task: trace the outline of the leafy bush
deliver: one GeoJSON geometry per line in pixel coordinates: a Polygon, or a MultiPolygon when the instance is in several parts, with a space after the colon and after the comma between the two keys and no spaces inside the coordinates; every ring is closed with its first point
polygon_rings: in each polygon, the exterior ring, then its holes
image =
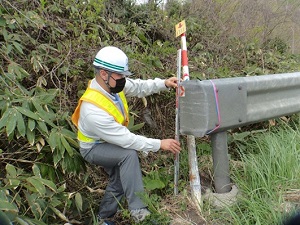
{"type": "Polygon", "coordinates": [[[0,210],[4,210],[10,219],[18,224],[36,224],[40,225],[53,224],[59,221],[69,222],[70,220],[67,218],[66,211],[68,212],[74,203],[79,211],[82,210],[83,201],[80,193],[70,193],[66,192],[66,184],[62,183],[59,187],[52,181],[42,178],[41,172],[39,168],[35,163],[32,167],[32,174],[24,171],[23,169],[17,168],[11,164],[6,164],[6,176],[0,186],[0,210]]]}

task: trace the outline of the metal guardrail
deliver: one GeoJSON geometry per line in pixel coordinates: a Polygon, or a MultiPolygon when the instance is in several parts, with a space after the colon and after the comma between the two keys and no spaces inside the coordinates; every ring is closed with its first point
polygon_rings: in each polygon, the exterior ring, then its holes
{"type": "Polygon", "coordinates": [[[211,80],[193,80],[185,81],[181,83],[185,90],[185,97],[180,97],[179,102],[180,108],[179,112],[180,128],[180,133],[200,137],[207,135],[211,136],[212,145],[213,151],[215,188],[218,193],[224,193],[230,191],[229,167],[226,131],[238,127],[266,120],[300,112],[300,72],[294,73],[276,74],[247,77],[227,78],[211,80]]]}

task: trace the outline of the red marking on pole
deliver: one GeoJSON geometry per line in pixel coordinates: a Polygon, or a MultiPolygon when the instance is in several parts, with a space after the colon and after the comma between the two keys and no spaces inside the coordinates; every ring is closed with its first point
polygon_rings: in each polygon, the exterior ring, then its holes
{"type": "Polygon", "coordinates": [[[187,52],[186,50],[182,50],[182,66],[187,66],[188,65],[188,61],[187,52]]]}
{"type": "Polygon", "coordinates": [[[184,75],[183,73],[183,79],[185,77],[189,77],[189,74],[185,73],[184,75]]]}
{"type": "Polygon", "coordinates": [[[180,86],[180,97],[186,96],[185,95],[185,90],[183,86],[180,86]]]}

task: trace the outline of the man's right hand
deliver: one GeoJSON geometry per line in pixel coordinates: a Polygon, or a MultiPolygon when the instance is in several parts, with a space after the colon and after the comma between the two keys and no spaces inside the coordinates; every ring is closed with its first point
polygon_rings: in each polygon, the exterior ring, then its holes
{"type": "Polygon", "coordinates": [[[170,151],[175,154],[176,153],[180,153],[181,150],[180,143],[174,139],[164,139],[162,140],[161,141],[161,145],[160,147],[161,149],[166,151],[170,151]]]}

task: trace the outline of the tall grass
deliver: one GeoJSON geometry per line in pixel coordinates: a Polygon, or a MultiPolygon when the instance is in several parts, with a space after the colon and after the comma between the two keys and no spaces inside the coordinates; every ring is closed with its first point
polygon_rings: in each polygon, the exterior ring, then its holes
{"type": "Polygon", "coordinates": [[[233,178],[235,182],[239,187],[240,193],[238,204],[233,207],[228,208],[222,212],[222,217],[226,220],[226,224],[247,224],[251,225],[255,224],[259,225],[280,224],[283,218],[291,213],[296,209],[296,204],[287,201],[285,197],[287,192],[291,190],[299,189],[300,185],[300,131],[292,129],[286,126],[275,129],[277,131],[267,132],[253,138],[255,144],[252,143],[247,146],[246,151],[241,152],[242,164],[242,168],[233,169],[233,178]]]}

